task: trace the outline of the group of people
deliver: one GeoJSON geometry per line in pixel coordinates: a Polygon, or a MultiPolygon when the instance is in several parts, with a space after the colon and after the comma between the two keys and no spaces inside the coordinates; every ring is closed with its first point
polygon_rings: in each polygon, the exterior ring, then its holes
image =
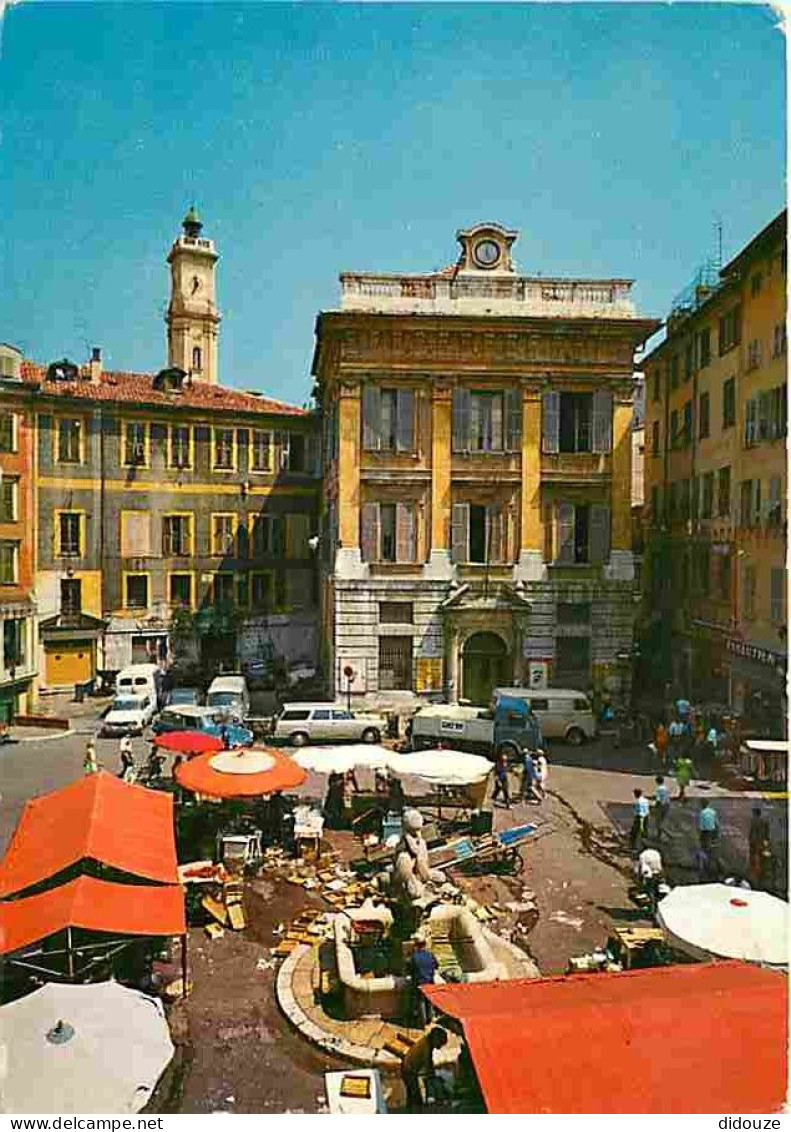
{"type": "MultiPolygon", "coordinates": [[[[541,749],[534,751],[527,749],[523,753],[521,789],[520,800],[524,802],[542,802],[547,795],[548,763],[545,752],[541,749]]],[[[510,808],[512,801],[510,785],[508,756],[506,751],[502,750],[497,753],[494,770],[494,787],[492,797],[493,802],[500,800],[506,808],[510,808]]]]}
{"type": "MultiPolygon", "coordinates": [[[[119,758],[120,766],[118,777],[127,783],[134,783],[137,778],[137,767],[134,756],[131,737],[127,735],[121,738],[119,746],[119,758]]],[[[145,768],[146,780],[149,783],[161,780],[165,762],[165,756],[153,742],[145,768]]],[[[104,765],[98,761],[95,738],[91,735],[87,741],[83,764],[84,774],[96,774],[104,765]]],[[[174,772],[177,765],[184,760],[184,756],[177,754],[174,758],[174,772]]]]}

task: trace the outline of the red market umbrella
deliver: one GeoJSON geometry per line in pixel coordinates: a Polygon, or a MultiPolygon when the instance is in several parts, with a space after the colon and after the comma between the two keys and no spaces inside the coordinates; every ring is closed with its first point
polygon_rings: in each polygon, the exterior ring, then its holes
{"type": "Polygon", "coordinates": [[[207,753],[215,753],[223,750],[224,746],[223,740],[216,736],[204,732],[187,730],[169,732],[156,736],[155,741],[157,747],[172,751],[190,755],[197,755],[207,753]]]}
{"type": "Polygon", "coordinates": [[[270,748],[253,748],[202,755],[176,768],[176,779],[181,786],[197,794],[217,798],[256,797],[294,788],[306,781],[307,773],[289,757],[270,748]]]}

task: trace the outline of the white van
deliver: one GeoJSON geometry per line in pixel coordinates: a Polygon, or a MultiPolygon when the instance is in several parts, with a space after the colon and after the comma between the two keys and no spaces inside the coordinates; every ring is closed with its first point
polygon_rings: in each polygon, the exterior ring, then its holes
{"type": "Polygon", "coordinates": [[[217,676],[212,682],[207,692],[206,707],[225,709],[229,714],[244,720],[250,713],[250,701],[246,678],[240,675],[217,676]]]}
{"type": "Polygon", "coordinates": [[[139,698],[147,696],[151,699],[152,704],[156,705],[158,701],[158,692],[156,680],[156,674],[160,672],[159,666],[155,664],[142,663],[129,666],[121,671],[116,678],[116,697],[127,697],[131,696],[139,698]]]}
{"type": "Polygon", "coordinates": [[[575,746],[594,738],[597,732],[597,724],[588,697],[581,691],[551,688],[537,690],[515,687],[503,687],[494,689],[493,700],[497,700],[498,696],[505,696],[524,700],[529,703],[538,719],[544,739],[561,739],[575,746]]]}

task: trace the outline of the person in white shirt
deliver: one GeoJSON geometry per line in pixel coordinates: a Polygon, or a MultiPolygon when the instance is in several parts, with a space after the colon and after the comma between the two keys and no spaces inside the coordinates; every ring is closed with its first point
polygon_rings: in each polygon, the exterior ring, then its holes
{"type": "Polygon", "coordinates": [[[536,773],[536,778],[535,785],[539,794],[542,799],[546,797],[547,791],[548,769],[548,762],[544,751],[540,750],[537,757],[534,761],[536,773]]]}

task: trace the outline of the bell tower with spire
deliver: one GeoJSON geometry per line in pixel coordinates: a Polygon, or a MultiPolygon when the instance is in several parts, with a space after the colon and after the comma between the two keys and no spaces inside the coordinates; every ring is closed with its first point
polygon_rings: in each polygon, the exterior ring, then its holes
{"type": "Polygon", "coordinates": [[[180,368],[192,374],[193,380],[218,383],[218,343],[220,314],[216,304],[215,283],[215,267],[218,257],[213,241],[201,236],[203,225],[193,204],[182,222],[183,232],[174,241],[167,258],[171,271],[171,293],[166,317],[168,344],[168,365],[180,368]]]}

